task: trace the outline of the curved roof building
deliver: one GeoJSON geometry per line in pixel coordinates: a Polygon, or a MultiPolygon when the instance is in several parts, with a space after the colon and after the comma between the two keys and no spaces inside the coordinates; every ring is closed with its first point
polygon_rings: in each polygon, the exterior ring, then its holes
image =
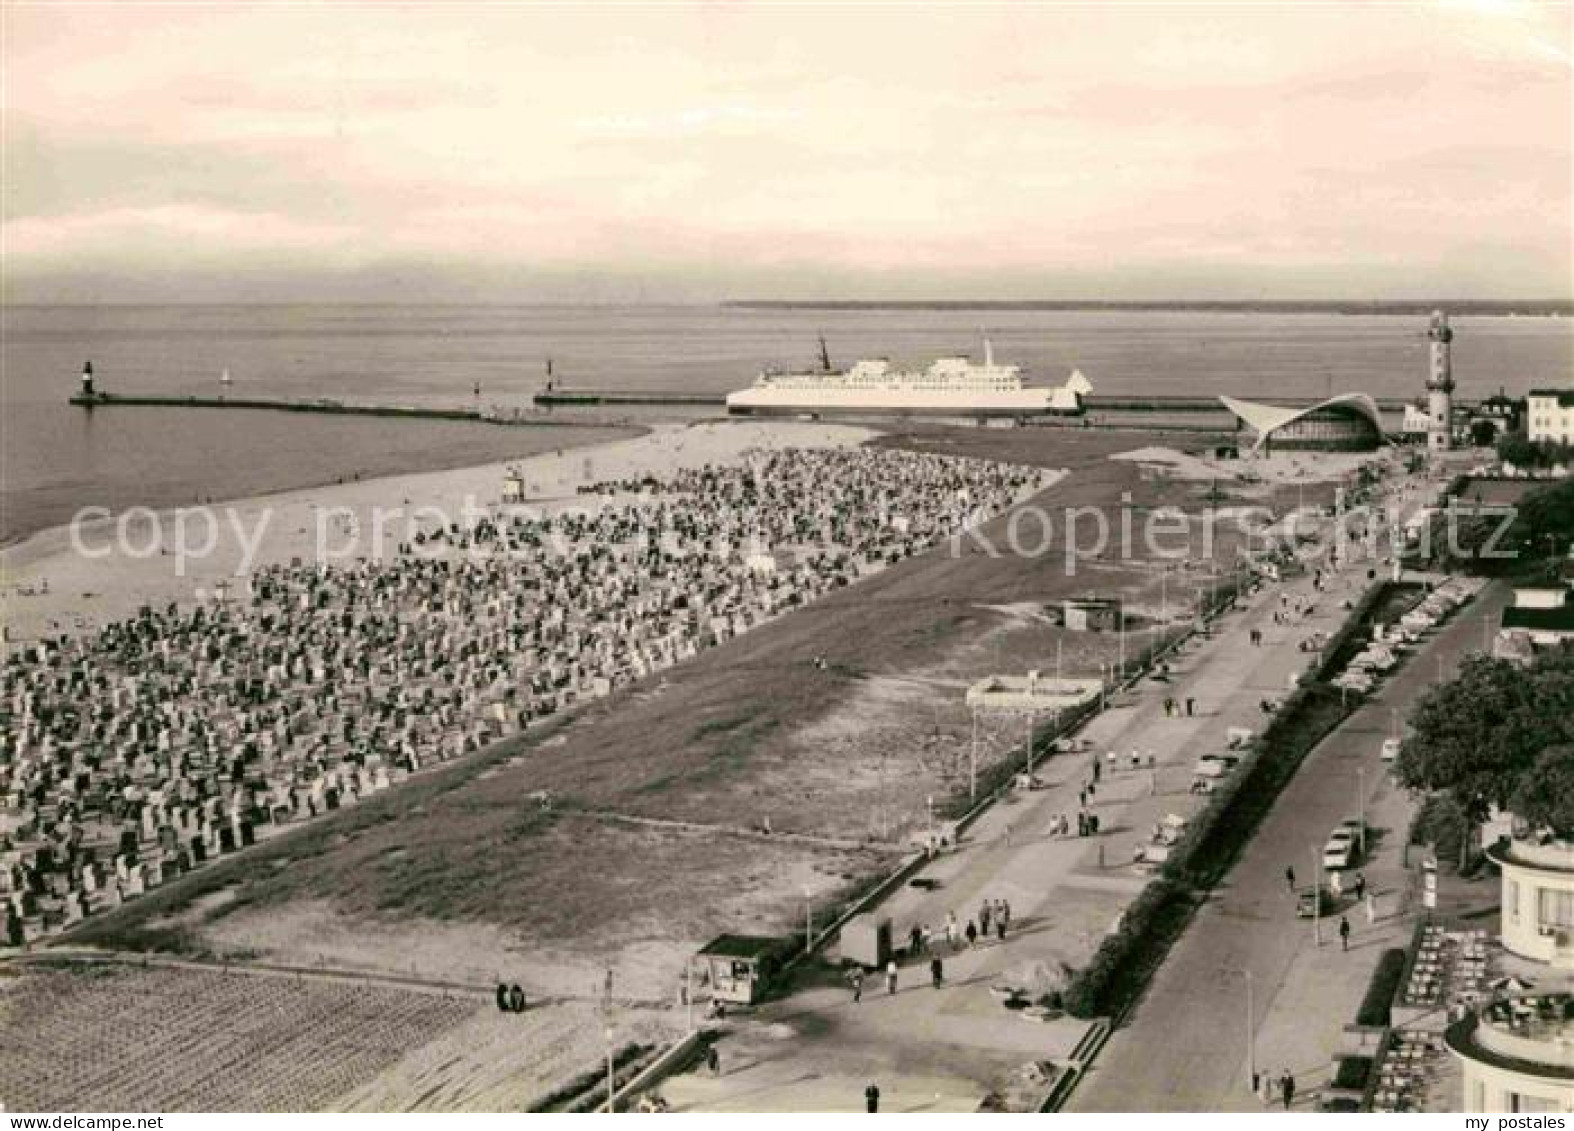
{"type": "Polygon", "coordinates": [[[1220,403],[1257,434],[1252,449],[1367,451],[1381,446],[1383,435],[1380,413],[1374,400],[1364,393],[1348,393],[1305,407],[1286,407],[1220,396],[1220,403]]]}

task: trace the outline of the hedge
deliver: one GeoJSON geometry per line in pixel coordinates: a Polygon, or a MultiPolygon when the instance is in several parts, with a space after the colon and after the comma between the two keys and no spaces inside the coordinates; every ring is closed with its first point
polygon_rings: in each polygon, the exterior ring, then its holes
{"type": "Polygon", "coordinates": [[[1360,1091],[1364,1093],[1373,1063],[1372,1057],[1360,1056],[1339,1057],[1331,1085],[1333,1089],[1360,1091]]]}
{"type": "Polygon", "coordinates": [[[1117,1015],[1134,1002],[1188,920],[1197,902],[1189,888],[1160,876],[1146,886],[1121,917],[1118,929],[1107,935],[1091,959],[1069,979],[1064,995],[1064,1009],[1077,1018],[1117,1015]]]}
{"type": "Polygon", "coordinates": [[[1406,951],[1401,948],[1391,948],[1384,951],[1373,971],[1368,987],[1356,1016],[1356,1024],[1369,1027],[1389,1027],[1391,1020],[1391,1007],[1401,982],[1406,962],[1406,951]]]}

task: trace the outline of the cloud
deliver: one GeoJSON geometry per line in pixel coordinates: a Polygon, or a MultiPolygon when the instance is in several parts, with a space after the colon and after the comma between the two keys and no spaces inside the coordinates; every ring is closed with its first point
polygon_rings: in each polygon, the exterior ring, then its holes
{"type": "Polygon", "coordinates": [[[68,257],[82,270],[293,261],[301,277],[379,285],[388,274],[355,273],[368,262],[440,263],[444,277],[542,270],[541,285],[559,285],[576,270],[609,278],[724,278],[889,279],[905,269],[937,280],[1059,277],[1188,279],[1226,264],[1242,289],[1300,264],[1323,282],[1345,261],[1350,287],[1365,286],[1382,263],[1461,264],[1458,247],[1503,249],[1468,277],[1496,276],[1498,287],[1569,290],[1573,78],[1540,50],[1566,33],[1569,15],[1520,6],[1139,6],[819,7],[697,4],[648,9],[360,7],[7,9],[4,232],[11,279],[57,271],[68,257]]]}
{"type": "Polygon", "coordinates": [[[351,227],[303,223],[274,213],[236,212],[189,205],[172,204],[155,207],[119,209],[92,214],[22,218],[0,225],[0,233],[7,255],[44,261],[83,257],[99,257],[111,261],[153,254],[164,259],[194,249],[199,255],[220,256],[230,253],[288,253],[346,247],[357,234],[351,227]]]}

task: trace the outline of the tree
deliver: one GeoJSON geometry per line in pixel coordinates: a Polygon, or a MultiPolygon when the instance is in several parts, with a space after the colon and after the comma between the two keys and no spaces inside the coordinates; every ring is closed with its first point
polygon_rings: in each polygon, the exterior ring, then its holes
{"type": "Polygon", "coordinates": [[[1469,428],[1471,444],[1475,447],[1487,447],[1492,446],[1498,434],[1498,427],[1492,420],[1476,420],[1471,423],[1469,428]]]}
{"type": "Polygon", "coordinates": [[[1530,771],[1522,780],[1512,800],[1513,812],[1536,828],[1550,828],[1559,839],[1574,840],[1574,745],[1565,744],[1546,749],[1530,771]]]}
{"type": "Polygon", "coordinates": [[[1412,733],[1402,746],[1395,770],[1398,780],[1411,790],[1446,791],[1472,823],[1484,821],[1494,806],[1509,809],[1522,786],[1534,776],[1543,753],[1553,747],[1574,744],[1574,647],[1567,646],[1538,658],[1529,668],[1483,656],[1468,657],[1456,679],[1433,687],[1423,696],[1411,716],[1412,733]]]}

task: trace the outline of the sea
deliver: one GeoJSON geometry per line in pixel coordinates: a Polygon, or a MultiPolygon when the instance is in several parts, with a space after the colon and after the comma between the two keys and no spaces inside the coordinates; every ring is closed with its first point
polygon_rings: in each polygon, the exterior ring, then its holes
{"type": "MultiPolygon", "coordinates": [[[[833,310],[726,306],[129,305],[125,306],[9,306],[0,312],[0,542],[70,521],[81,507],[168,507],[374,476],[494,462],[591,439],[595,434],[555,428],[505,428],[477,423],[198,409],[130,408],[90,411],[68,406],[84,362],[92,360],[99,389],[111,392],[313,398],[412,405],[529,408],[551,365],[557,386],[722,393],[744,386],[764,366],[814,366],[822,334],[835,364],[878,355],[920,364],[947,353],[980,356],[986,335],[998,360],[1022,365],[1034,383],[1060,383],[1074,367],[1090,378],[1097,393],[1305,397],[1360,390],[1379,398],[1413,397],[1424,391],[1426,320],[1415,315],[1114,310],[886,309],[833,310]]],[[[1574,382],[1574,320],[1569,317],[1456,317],[1454,365],[1462,399],[1574,382]]]]}

